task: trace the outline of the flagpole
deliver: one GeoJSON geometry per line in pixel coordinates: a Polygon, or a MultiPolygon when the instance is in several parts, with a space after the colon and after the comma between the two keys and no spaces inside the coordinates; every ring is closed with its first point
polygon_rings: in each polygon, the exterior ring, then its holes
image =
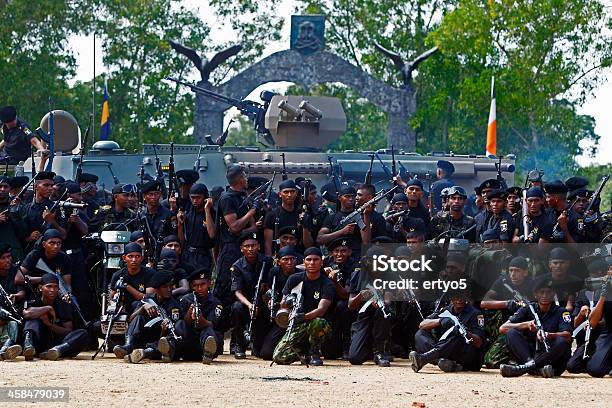
{"type": "Polygon", "coordinates": [[[96,76],[96,35],[94,29],[93,38],[93,70],[92,93],[92,116],[93,120],[92,127],[92,146],[95,139],[95,125],[96,121],[95,108],[95,98],[96,76]]]}

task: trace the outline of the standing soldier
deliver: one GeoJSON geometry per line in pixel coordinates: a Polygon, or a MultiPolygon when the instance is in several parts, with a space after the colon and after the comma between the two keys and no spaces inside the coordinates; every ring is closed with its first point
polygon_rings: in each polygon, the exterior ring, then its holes
{"type": "Polygon", "coordinates": [[[176,232],[172,230],[172,212],[167,208],[162,206],[160,202],[161,194],[161,184],[156,181],[149,181],[143,185],[141,190],[145,200],[146,206],[144,210],[142,222],[146,223],[147,228],[144,232],[150,234],[150,241],[154,243],[162,241],[165,236],[176,232]]]}
{"type": "MultiPolygon", "coordinates": [[[[179,209],[187,212],[191,210],[192,205],[192,201],[190,200],[191,190],[193,186],[199,179],[199,173],[193,170],[186,169],[182,170],[176,171],[176,179],[178,183],[178,201],[176,197],[170,197],[166,200],[163,200],[162,204],[168,208],[174,213],[177,213],[179,209]]],[[[208,189],[205,194],[208,196],[208,189]]]]}
{"type": "Polygon", "coordinates": [[[24,219],[25,217],[23,206],[19,205],[19,200],[11,200],[9,196],[10,186],[8,177],[4,176],[0,176],[0,243],[9,245],[11,249],[14,261],[18,261],[22,260],[24,256],[21,241],[25,239],[27,234],[27,225],[24,219]]]}
{"type": "Polygon", "coordinates": [[[222,311],[222,304],[209,292],[211,285],[211,270],[205,268],[196,271],[188,277],[192,292],[185,295],[179,300],[184,318],[176,324],[176,331],[182,338],[180,345],[180,356],[185,360],[201,360],[203,364],[210,364],[222,351],[221,347],[223,343],[223,333],[217,329],[217,323],[222,311]]]}
{"type": "Polygon", "coordinates": [[[30,129],[29,125],[17,117],[17,111],[15,107],[11,106],[6,106],[0,109],[0,121],[3,125],[0,129],[0,134],[3,140],[0,143],[0,162],[13,165],[26,160],[30,157],[32,147],[36,148],[38,152],[47,152],[41,142],[30,129]]]}
{"type": "Polygon", "coordinates": [[[547,378],[561,375],[565,370],[567,361],[571,353],[571,333],[572,329],[571,314],[562,307],[555,305],[554,300],[555,293],[552,280],[545,276],[537,280],[534,285],[534,292],[536,301],[520,309],[505,323],[500,328],[500,332],[507,335],[507,344],[513,358],[518,364],[501,364],[500,369],[501,375],[505,377],[513,377],[520,376],[526,373],[535,373],[547,378]]]}
{"type": "Polygon", "coordinates": [[[26,239],[30,247],[34,244],[47,229],[52,228],[60,232],[62,238],[66,236],[66,232],[63,226],[63,220],[59,219],[56,213],[49,211],[53,206],[54,203],[49,199],[53,191],[53,178],[56,174],[52,172],[39,172],[35,177],[34,188],[35,194],[33,202],[27,204],[25,209],[26,213],[29,235],[26,239]]]}
{"type": "Polygon", "coordinates": [[[320,355],[321,344],[331,336],[331,327],[325,318],[335,296],[335,287],[328,277],[322,273],[322,253],[317,247],[307,248],[304,254],[304,261],[305,271],[295,273],[289,277],[283,290],[283,300],[280,307],[292,309],[288,328],[285,334],[274,350],[273,361],[280,365],[287,365],[300,360],[315,366],[323,365],[320,355]]]}
{"type": "Polygon", "coordinates": [[[456,183],[452,180],[452,176],[455,171],[454,165],[448,161],[444,160],[439,160],[437,163],[436,175],[438,180],[431,185],[431,189],[430,193],[433,194],[433,201],[434,205],[438,210],[442,210],[442,204],[441,193],[443,189],[452,187],[456,183]]]}
{"type": "Polygon", "coordinates": [[[212,200],[208,195],[208,188],[203,184],[194,184],[189,191],[190,202],[191,204],[190,209],[185,213],[180,209],[177,216],[178,226],[178,235],[181,245],[185,249],[181,260],[195,269],[206,268],[212,271],[213,263],[211,250],[214,247],[216,235],[212,200]]]}
{"type": "Polygon", "coordinates": [[[40,295],[32,302],[26,302],[23,314],[25,320],[24,331],[24,343],[23,354],[27,362],[37,355],[42,359],[51,360],[56,360],[62,357],[76,357],[85,347],[89,338],[85,329],[73,329],[71,306],[59,297],[59,281],[56,275],[48,273],[41,277],[39,283],[40,295]]]}
{"type": "Polygon", "coordinates": [[[410,216],[410,210],[408,206],[408,197],[403,193],[396,193],[391,200],[391,207],[389,212],[386,216],[386,235],[390,237],[393,243],[404,243],[406,239],[406,235],[411,231],[426,231],[425,224],[421,218],[417,218],[410,216]]]}

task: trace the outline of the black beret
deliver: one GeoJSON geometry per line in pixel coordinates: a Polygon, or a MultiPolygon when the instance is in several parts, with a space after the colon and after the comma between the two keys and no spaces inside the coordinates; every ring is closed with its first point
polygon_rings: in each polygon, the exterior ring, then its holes
{"type": "Polygon", "coordinates": [[[517,186],[512,186],[514,187],[510,187],[505,191],[509,194],[513,194],[518,196],[522,196],[522,190],[521,188],[517,186]]]}
{"type": "Polygon", "coordinates": [[[59,284],[59,279],[55,274],[49,273],[45,273],[41,278],[40,284],[43,285],[49,284],[50,283],[59,284]]]}
{"type": "Polygon", "coordinates": [[[307,248],[304,252],[304,258],[311,255],[315,255],[322,258],[323,256],[321,250],[317,247],[313,247],[315,246],[307,248]]]}
{"type": "Polygon", "coordinates": [[[327,246],[330,251],[340,246],[351,247],[351,241],[349,238],[343,237],[339,237],[341,238],[337,238],[327,245],[327,246]]]}
{"type": "Polygon", "coordinates": [[[247,178],[247,189],[255,189],[266,183],[269,180],[264,177],[256,176],[251,176],[247,178]]]}
{"type": "Polygon", "coordinates": [[[500,182],[496,179],[487,179],[480,184],[479,189],[482,193],[482,190],[487,189],[498,189],[502,188],[500,182]]]}
{"type": "Polygon", "coordinates": [[[279,191],[286,189],[297,189],[297,187],[295,181],[291,179],[287,179],[280,183],[279,187],[279,191]]]}
{"type": "Polygon", "coordinates": [[[486,230],[481,234],[481,241],[483,242],[493,240],[500,240],[500,236],[498,230],[490,228],[486,230]]]}
{"type": "Polygon", "coordinates": [[[278,259],[282,258],[286,256],[297,256],[298,254],[294,246],[290,245],[287,245],[279,250],[278,253],[278,259]]]}
{"type": "Polygon", "coordinates": [[[565,181],[565,184],[569,191],[575,190],[586,187],[589,183],[587,179],[583,177],[575,176],[571,177],[565,181]]]}
{"type": "Polygon", "coordinates": [[[58,230],[54,229],[49,229],[45,231],[42,237],[42,241],[46,241],[50,239],[54,239],[57,238],[61,239],[61,234],[58,230]]]}
{"type": "Polygon", "coordinates": [[[557,179],[546,183],[544,183],[544,189],[546,193],[553,194],[565,194],[569,191],[567,187],[562,181],[557,179]]]}
{"type": "Polygon", "coordinates": [[[145,194],[154,191],[161,191],[161,186],[159,182],[154,180],[152,181],[147,182],[142,186],[141,190],[143,194],[145,194]]]}
{"type": "Polygon", "coordinates": [[[143,232],[139,230],[135,230],[137,231],[132,232],[130,236],[130,242],[134,242],[141,238],[145,237],[144,236],[143,232]]]}
{"type": "Polygon", "coordinates": [[[476,194],[476,195],[480,196],[482,192],[482,188],[480,186],[476,186],[474,189],[474,190],[476,194]]]}
{"type": "Polygon", "coordinates": [[[551,250],[548,259],[551,260],[564,260],[569,261],[570,259],[569,255],[565,249],[560,247],[556,247],[551,250]]]}
{"type": "Polygon", "coordinates": [[[208,268],[200,268],[200,269],[193,271],[187,278],[188,281],[191,282],[194,280],[201,279],[211,280],[211,270],[208,268]]]}
{"type": "Polygon", "coordinates": [[[53,178],[53,182],[56,184],[62,183],[66,182],[66,180],[63,176],[59,175],[57,175],[53,178]]]}
{"type": "Polygon", "coordinates": [[[490,200],[490,199],[494,198],[505,199],[507,196],[507,192],[501,189],[496,189],[489,192],[486,197],[490,200]]]}
{"type": "Polygon", "coordinates": [[[177,257],[176,252],[172,249],[167,248],[163,248],[160,252],[160,259],[177,259],[177,257]]]}
{"type": "Polygon", "coordinates": [[[56,175],[54,172],[50,172],[42,171],[44,172],[40,172],[35,175],[34,179],[38,181],[43,180],[53,180],[56,175]]]}
{"type": "MultiPolygon", "coordinates": [[[[127,255],[127,254],[136,252],[142,255],[142,248],[138,243],[134,242],[130,242],[125,246],[124,250],[124,254],[127,255]]],[[[134,233],[131,234],[134,235],[134,233]]]]}
{"type": "Polygon", "coordinates": [[[244,172],[244,168],[242,166],[235,164],[228,166],[226,173],[226,177],[228,181],[228,182],[232,180],[239,175],[244,172]]]}
{"type": "Polygon", "coordinates": [[[181,184],[192,184],[196,182],[199,178],[199,173],[193,170],[185,169],[186,170],[182,170],[176,171],[176,177],[180,185],[181,184]]]}
{"type": "Polygon", "coordinates": [[[11,177],[8,181],[9,186],[12,188],[16,188],[25,186],[29,181],[29,178],[26,176],[13,176],[15,177],[11,177]]]}
{"type": "Polygon", "coordinates": [[[589,196],[589,192],[588,190],[583,188],[579,188],[570,192],[569,196],[568,194],[568,199],[571,200],[575,199],[576,197],[580,197],[585,198],[589,196]]]}
{"type": "Polygon", "coordinates": [[[408,202],[408,200],[407,196],[403,193],[395,193],[391,201],[392,204],[400,202],[408,202]]]}
{"type": "Polygon", "coordinates": [[[238,237],[238,242],[241,246],[243,242],[247,240],[254,240],[258,241],[258,237],[257,233],[253,232],[248,232],[241,234],[239,238],[238,237]]]}
{"type": "Polygon", "coordinates": [[[17,113],[16,108],[12,106],[4,106],[4,107],[0,109],[0,121],[5,122],[3,123],[14,121],[17,115],[17,113]]]}
{"type": "Polygon", "coordinates": [[[526,193],[526,197],[529,198],[533,197],[544,198],[544,194],[540,187],[535,186],[528,189],[526,193]]]}
{"type": "Polygon", "coordinates": [[[89,173],[82,173],[77,181],[78,182],[80,183],[85,182],[96,183],[99,179],[97,175],[89,173]]]}
{"type": "Polygon", "coordinates": [[[455,168],[453,164],[451,162],[444,160],[439,160],[436,165],[437,165],[437,167],[443,170],[448,173],[453,173],[455,172],[455,168]]]}
{"type": "Polygon", "coordinates": [[[285,226],[280,229],[278,233],[278,237],[279,237],[283,235],[291,235],[295,237],[297,237],[297,228],[294,226],[285,226]]]}
{"type": "Polygon", "coordinates": [[[516,267],[521,269],[526,270],[528,269],[528,265],[527,261],[524,257],[520,256],[516,256],[518,257],[513,257],[508,266],[511,267],[516,267]]]}
{"type": "Polygon", "coordinates": [[[346,195],[356,195],[356,191],[355,188],[349,185],[343,185],[340,189],[339,193],[338,194],[339,196],[346,195]]]}
{"type": "Polygon", "coordinates": [[[174,272],[166,270],[160,270],[155,273],[151,278],[150,283],[151,287],[156,289],[160,287],[168,284],[173,283],[174,277],[174,272]]]}
{"type": "Polygon", "coordinates": [[[554,288],[554,286],[553,282],[550,277],[551,276],[545,275],[536,279],[533,285],[533,291],[536,291],[543,288],[554,288]]]}
{"type": "Polygon", "coordinates": [[[197,183],[192,186],[189,193],[193,195],[202,195],[206,197],[210,196],[209,195],[208,189],[206,185],[201,183],[197,183]]]}
{"type": "Polygon", "coordinates": [[[162,244],[163,245],[165,246],[166,245],[169,243],[174,242],[180,242],[179,237],[176,235],[168,235],[163,239],[162,244]]]}
{"type": "Polygon", "coordinates": [[[69,181],[65,183],[65,188],[67,189],[67,193],[69,194],[73,194],[81,192],[81,189],[79,184],[75,182],[71,181],[69,181]]]}
{"type": "Polygon", "coordinates": [[[419,179],[415,178],[411,179],[409,179],[406,183],[406,187],[412,186],[416,186],[420,188],[421,189],[423,189],[423,184],[419,179]]]}
{"type": "Polygon", "coordinates": [[[381,235],[382,236],[377,236],[371,239],[371,243],[376,244],[382,244],[393,243],[393,239],[392,238],[387,236],[381,235]]]}
{"type": "Polygon", "coordinates": [[[4,242],[0,243],[0,256],[10,252],[11,250],[11,246],[8,244],[4,242]]]}

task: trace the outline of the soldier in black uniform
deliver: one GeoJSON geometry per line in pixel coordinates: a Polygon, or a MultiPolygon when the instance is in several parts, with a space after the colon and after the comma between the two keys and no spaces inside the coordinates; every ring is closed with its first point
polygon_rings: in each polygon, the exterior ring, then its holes
{"type": "MultiPolygon", "coordinates": [[[[162,249],[170,249],[174,251],[178,260],[177,268],[183,269],[188,277],[190,275],[197,269],[191,264],[186,263],[183,259],[183,251],[178,236],[174,235],[168,235],[163,239],[162,244],[162,249]]],[[[200,270],[200,267],[196,268],[200,270]]]]}
{"type": "Polygon", "coordinates": [[[212,271],[213,264],[212,253],[213,246],[214,248],[216,235],[212,199],[208,195],[208,188],[203,184],[193,184],[189,192],[191,206],[187,212],[179,211],[177,215],[178,227],[178,236],[182,247],[185,248],[181,260],[185,263],[190,265],[194,269],[206,268],[212,271]]]}
{"type": "Polygon", "coordinates": [[[234,353],[236,359],[246,359],[245,349],[249,341],[252,345],[252,352],[253,356],[259,356],[264,339],[270,327],[270,312],[262,297],[266,290],[269,272],[272,267],[272,259],[259,253],[260,247],[256,233],[244,233],[238,240],[243,256],[236,261],[230,269],[232,280],[231,288],[235,295],[236,300],[232,306],[233,331],[236,342],[236,347],[234,353]],[[257,307],[254,312],[254,321],[250,317],[255,307],[254,300],[257,291],[258,296],[257,307]],[[251,329],[250,338],[245,339],[245,332],[250,325],[251,329]],[[259,282],[260,287],[256,288],[259,282]]]}
{"type": "Polygon", "coordinates": [[[396,193],[391,200],[391,205],[389,213],[385,216],[386,222],[386,233],[385,235],[391,238],[392,242],[401,243],[405,242],[407,233],[417,230],[425,232],[426,230],[425,224],[421,218],[411,217],[408,205],[408,197],[403,193],[396,193]]]}
{"type": "Polygon", "coordinates": [[[351,238],[352,251],[352,255],[355,259],[359,258],[361,250],[361,245],[369,243],[371,236],[370,217],[371,208],[363,212],[363,221],[365,225],[364,229],[360,230],[356,223],[350,223],[341,228],[340,224],[343,219],[354,211],[355,205],[356,189],[344,184],[339,193],[340,208],[336,213],[328,215],[323,226],[320,230],[316,241],[318,245],[326,245],[330,243],[334,240],[341,237],[351,238]]]}
{"type": "Polygon", "coordinates": [[[216,279],[213,294],[222,302],[224,312],[220,319],[220,328],[224,331],[230,330],[231,322],[231,306],[236,299],[231,289],[231,273],[230,268],[242,255],[238,239],[243,232],[257,232],[257,226],[254,218],[258,211],[263,210],[263,200],[255,199],[252,208],[248,208],[244,203],[246,196],[247,179],[243,168],[238,165],[232,165],[227,170],[226,177],[230,186],[228,190],[221,195],[216,212],[219,248],[219,253],[216,264],[216,279]]]}
{"type": "Polygon", "coordinates": [[[507,211],[513,216],[514,221],[516,226],[521,222],[519,214],[520,214],[521,210],[522,188],[515,186],[507,189],[506,206],[507,211]]]}
{"type": "MultiPolygon", "coordinates": [[[[466,231],[476,223],[473,218],[464,214],[464,208],[467,197],[467,194],[463,188],[459,186],[453,186],[447,189],[447,194],[449,202],[449,211],[438,213],[431,221],[431,237],[435,238],[448,231],[449,237],[457,237],[461,232],[466,231]]],[[[461,236],[471,242],[475,242],[475,230],[473,229],[461,236]]]]}
{"type": "Polygon", "coordinates": [[[524,231],[524,224],[522,218],[526,216],[521,212],[521,219],[516,219],[517,222],[512,243],[546,243],[550,242],[554,225],[551,223],[550,218],[544,211],[544,194],[540,187],[531,187],[526,193],[526,197],[528,212],[527,216],[528,232],[524,231]]]}
{"type": "Polygon", "coordinates": [[[136,193],[136,187],[132,184],[119,184],[112,187],[112,201],[110,206],[101,206],[99,215],[100,223],[99,223],[101,232],[112,224],[119,224],[114,227],[122,230],[126,229],[133,232],[138,226],[135,220],[136,213],[130,208],[132,199],[136,193]]]}
{"type": "Polygon", "coordinates": [[[66,236],[66,232],[63,225],[65,220],[62,220],[56,212],[49,211],[53,206],[54,203],[48,198],[52,195],[53,185],[53,178],[56,174],[52,172],[39,172],[35,177],[34,190],[35,188],[35,196],[33,202],[27,204],[25,209],[26,213],[28,228],[28,236],[26,239],[30,247],[47,229],[52,228],[60,232],[62,238],[66,236]]]}
{"type": "Polygon", "coordinates": [[[79,185],[81,189],[83,201],[87,204],[87,216],[89,220],[90,229],[93,231],[99,229],[100,219],[100,211],[101,205],[106,205],[106,202],[100,202],[97,198],[98,188],[96,183],[99,179],[97,175],[89,173],[81,173],[79,178],[75,180],[79,185]]]}
{"type": "Polygon", "coordinates": [[[24,343],[23,354],[26,360],[32,360],[37,354],[41,359],[56,360],[62,357],[74,357],[82,351],[87,343],[88,336],[85,329],[73,329],[71,306],[59,297],[59,284],[58,279],[54,274],[46,273],[39,280],[40,295],[32,302],[26,302],[23,314],[25,320],[24,329],[24,343]]]}
{"type": "MultiPolygon", "coordinates": [[[[567,200],[567,194],[568,190],[564,183],[560,180],[554,180],[544,184],[544,190],[546,194],[546,202],[547,206],[545,210],[548,216],[550,221],[553,225],[553,230],[551,236],[551,242],[560,243],[565,242],[565,236],[558,221],[559,217],[564,211],[568,210],[570,205],[567,200]]],[[[566,228],[567,223],[563,224],[566,228]]]]}
{"type": "MultiPolygon", "coordinates": [[[[176,214],[180,209],[184,212],[189,212],[192,207],[192,201],[190,198],[191,192],[190,192],[193,186],[199,179],[199,173],[193,170],[185,169],[183,170],[176,171],[176,178],[178,182],[178,192],[179,198],[174,197],[170,197],[166,200],[163,200],[162,204],[176,214]]],[[[208,190],[206,190],[206,198],[208,198],[208,190]]]]}
{"type": "Polygon", "coordinates": [[[174,272],[174,278],[173,282],[175,286],[172,291],[172,296],[178,299],[189,291],[189,283],[187,279],[189,275],[185,270],[179,267],[179,260],[174,250],[169,248],[163,248],[160,252],[159,261],[156,267],[156,270],[164,270],[174,272]]]}
{"type": "Polygon", "coordinates": [[[438,210],[442,210],[442,204],[441,193],[443,189],[452,187],[456,183],[452,180],[452,176],[455,171],[454,165],[448,161],[444,160],[438,160],[437,165],[436,175],[439,181],[434,182],[431,186],[430,193],[433,194],[433,204],[438,210]]]}
{"type": "Polygon", "coordinates": [[[172,295],[174,274],[170,271],[157,271],[151,280],[151,286],[154,290],[154,293],[147,294],[129,318],[129,325],[126,334],[126,341],[124,345],[116,346],[113,350],[117,358],[123,358],[130,363],[137,363],[146,358],[156,360],[161,359],[166,362],[176,360],[177,341],[173,327],[182,317],[181,307],[172,295]],[[153,319],[159,320],[151,325],[153,319]]]}
{"type": "Polygon", "coordinates": [[[271,320],[272,326],[264,338],[260,353],[260,357],[264,360],[272,360],[274,350],[276,346],[286,332],[286,328],[281,327],[276,323],[275,316],[282,297],[282,291],[288,278],[296,272],[296,266],[301,255],[297,253],[294,246],[284,246],[278,252],[278,260],[277,265],[270,270],[267,282],[269,289],[265,297],[269,298],[268,307],[271,311],[271,320]]]}
{"type": "Polygon", "coordinates": [[[9,196],[10,185],[8,176],[0,176],[0,244],[6,244],[10,246],[14,260],[19,261],[24,257],[23,250],[21,243],[26,237],[27,233],[27,225],[25,221],[25,214],[24,207],[19,204],[19,200],[11,200],[9,196]]]}
{"type": "Polygon", "coordinates": [[[204,268],[194,272],[188,278],[192,292],[181,297],[180,302],[183,318],[176,325],[176,331],[182,338],[179,344],[180,356],[185,360],[199,360],[206,364],[210,364],[212,360],[222,353],[223,333],[217,329],[218,320],[221,315],[222,306],[219,300],[209,293],[211,285],[211,270],[204,268]],[[196,316],[196,303],[199,312],[196,316]]]}
{"type": "Polygon", "coordinates": [[[547,276],[538,279],[534,285],[535,302],[518,310],[509,320],[500,327],[500,332],[507,335],[507,344],[514,359],[519,364],[501,364],[500,371],[503,377],[513,377],[522,375],[526,373],[535,373],[547,378],[561,375],[571,354],[571,337],[572,325],[570,312],[561,307],[554,304],[554,297],[555,293],[553,283],[547,276]],[[536,319],[531,310],[536,313],[544,331],[540,332],[536,326],[536,319]]]}
{"type": "Polygon", "coordinates": [[[26,160],[30,157],[32,147],[36,148],[38,152],[47,152],[42,144],[31,130],[28,124],[18,118],[16,108],[12,106],[5,106],[0,111],[0,121],[2,124],[0,131],[3,140],[0,143],[0,162],[14,165],[26,160]]]}
{"type": "Polygon", "coordinates": [[[170,210],[160,204],[161,192],[161,186],[159,182],[155,181],[151,181],[144,184],[141,190],[143,194],[146,206],[142,215],[142,221],[146,226],[145,233],[150,234],[151,242],[161,242],[165,236],[175,233],[172,227],[172,219],[174,216],[170,210]]]}
{"type": "Polygon", "coordinates": [[[489,368],[498,368],[500,364],[508,362],[510,357],[506,344],[506,336],[499,333],[499,327],[514,313],[521,307],[526,306],[520,298],[530,302],[533,283],[529,273],[527,260],[523,257],[514,257],[508,265],[507,273],[500,276],[486,293],[480,305],[485,314],[485,327],[489,346],[484,358],[485,365],[489,368]]]}
{"type": "Polygon", "coordinates": [[[483,242],[481,235],[485,230],[492,229],[498,231],[500,240],[504,242],[511,242],[515,228],[512,216],[505,210],[506,202],[506,197],[507,193],[504,190],[498,189],[489,192],[486,197],[489,203],[490,210],[480,212],[475,218],[476,225],[476,238],[479,242],[483,242]]]}
{"type": "Polygon", "coordinates": [[[568,312],[573,313],[576,296],[582,285],[582,279],[570,273],[571,264],[571,260],[567,251],[563,248],[557,248],[551,249],[548,259],[548,268],[551,272],[543,276],[552,282],[555,293],[554,303],[558,306],[565,308],[568,312]]]}
{"type": "Polygon", "coordinates": [[[440,369],[446,372],[463,371],[479,371],[483,363],[485,334],[484,329],[484,317],[480,311],[467,302],[467,293],[459,289],[454,291],[450,291],[447,295],[451,302],[449,306],[429,316],[420,324],[420,328],[415,337],[416,351],[410,352],[410,359],[412,368],[416,373],[424,366],[429,363],[437,364],[440,369]],[[440,317],[440,315],[448,313],[457,319],[461,326],[457,325],[451,317],[440,317]]]}
{"type": "MultiPolygon", "coordinates": [[[[383,216],[378,212],[376,210],[375,206],[372,206],[371,212],[368,212],[370,224],[370,237],[372,238],[386,235],[386,222],[383,216]]],[[[356,202],[356,206],[360,207],[373,198],[376,194],[376,188],[372,185],[366,184],[362,184],[357,187],[356,202]]]]}
{"type": "Polygon", "coordinates": [[[343,359],[348,360],[351,337],[351,325],[355,318],[355,314],[348,308],[349,294],[349,285],[351,277],[358,263],[353,260],[350,240],[346,238],[339,238],[329,243],[328,248],[331,253],[331,257],[324,259],[324,272],[334,284],[336,289],[336,293],[333,304],[330,308],[329,320],[332,326],[332,335],[330,339],[322,344],[322,353],[326,359],[334,359],[342,357],[343,359]]]}
{"type": "Polygon", "coordinates": [[[13,307],[18,312],[21,310],[22,302],[25,293],[19,290],[14,283],[17,269],[12,263],[11,248],[7,243],[0,243],[0,285],[9,298],[10,303],[12,304],[12,308],[2,302],[0,302],[0,361],[7,360],[12,360],[21,354],[22,350],[21,346],[17,344],[19,332],[19,323],[14,320],[21,317],[11,312],[13,307]]]}
{"type": "Polygon", "coordinates": [[[298,229],[298,245],[309,247],[312,243],[312,237],[302,228],[297,228],[300,223],[300,208],[297,201],[298,193],[296,184],[293,180],[289,179],[282,182],[279,186],[278,196],[280,197],[281,205],[268,212],[264,221],[264,228],[265,254],[269,256],[273,255],[275,241],[279,239],[279,230],[285,227],[290,227],[298,229]]]}
{"type": "Polygon", "coordinates": [[[70,286],[71,282],[72,265],[70,260],[66,253],[61,251],[62,245],[62,240],[60,232],[54,229],[49,229],[43,234],[40,246],[32,250],[26,257],[22,263],[19,270],[16,275],[15,283],[26,289],[26,299],[30,300],[34,298],[35,293],[33,293],[32,288],[39,284],[42,276],[47,273],[36,265],[41,261],[51,270],[60,274],[67,285],[70,286]]]}
{"type": "Polygon", "coordinates": [[[138,302],[142,300],[146,293],[152,293],[153,289],[151,285],[151,280],[155,272],[142,264],[143,258],[142,248],[138,243],[132,242],[125,246],[123,258],[126,267],[114,273],[111,278],[110,287],[110,298],[113,298],[118,288],[117,286],[120,278],[123,278],[121,286],[123,290],[123,299],[120,299],[127,313],[131,314],[135,308],[139,306],[138,302]]]}
{"type": "Polygon", "coordinates": [[[429,212],[422,202],[423,194],[423,185],[421,181],[417,179],[410,179],[405,185],[405,193],[408,199],[408,206],[410,210],[410,217],[415,218],[420,218],[425,225],[425,235],[429,235],[430,225],[430,217],[429,212]]]}

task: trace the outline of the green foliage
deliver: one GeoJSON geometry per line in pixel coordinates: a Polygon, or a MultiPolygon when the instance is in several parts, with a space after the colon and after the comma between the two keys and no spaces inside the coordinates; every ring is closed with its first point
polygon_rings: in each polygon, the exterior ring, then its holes
{"type": "MultiPolygon", "coordinates": [[[[589,189],[594,190],[600,185],[603,175],[612,175],[612,164],[605,165],[594,165],[581,168],[577,174],[586,178],[589,180],[589,189]]],[[[612,210],[612,180],[609,180],[602,191],[601,196],[602,201],[600,208],[601,212],[612,210]]]]}
{"type": "Polygon", "coordinates": [[[252,123],[245,115],[238,114],[232,118],[236,124],[231,127],[228,132],[228,136],[226,142],[226,146],[257,146],[256,137],[256,133],[252,123]]]}

